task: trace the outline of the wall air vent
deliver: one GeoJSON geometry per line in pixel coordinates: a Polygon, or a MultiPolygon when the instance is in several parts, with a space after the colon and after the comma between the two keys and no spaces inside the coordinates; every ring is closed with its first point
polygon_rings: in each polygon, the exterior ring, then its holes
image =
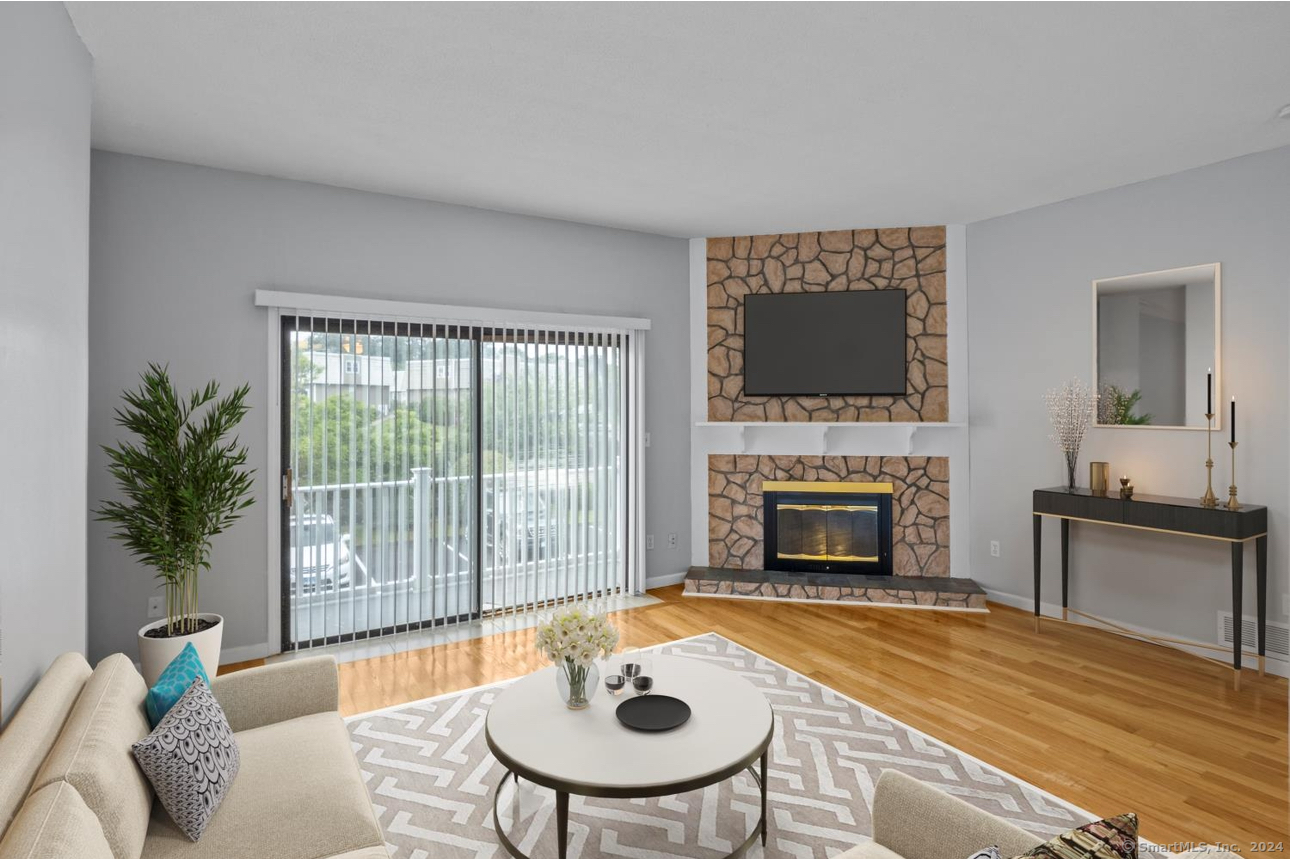
{"type": "MultiPolygon", "coordinates": [[[[1266,625],[1266,652],[1269,657],[1284,659],[1290,657],[1290,626],[1269,621],[1266,625]]],[[[1230,646],[1233,640],[1233,613],[1226,611],[1218,611],[1218,643],[1230,646]]],[[[1249,651],[1257,647],[1257,624],[1255,616],[1242,616],[1242,640],[1243,648],[1249,651]]]]}

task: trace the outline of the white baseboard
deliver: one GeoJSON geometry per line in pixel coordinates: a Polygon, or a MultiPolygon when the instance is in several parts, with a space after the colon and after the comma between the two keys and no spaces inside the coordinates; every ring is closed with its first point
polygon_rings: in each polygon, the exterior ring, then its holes
{"type": "MultiPolygon", "coordinates": [[[[1216,645],[1191,638],[1195,646],[1184,643],[1163,644],[1159,642],[1150,642],[1214,661],[1217,657],[1222,662],[1222,656],[1211,649],[1216,645]]],[[[987,598],[992,601],[1033,612],[1033,598],[994,590],[987,587],[987,598]]],[[[1116,624],[1143,636],[1182,638],[1175,634],[1116,619],[1116,624]]],[[[1290,677],[1290,663],[1273,656],[1267,656],[1265,662],[1265,673],[1283,677],[1290,677]]],[[[1096,622],[1072,615],[1068,622],[1131,638],[1135,636],[1104,627],[1096,622]]],[[[1041,612],[1043,616],[1061,619],[1061,605],[1041,600],[1041,612]]],[[[1257,670],[1257,657],[1246,652],[1243,656],[1243,667],[1257,670]]],[[[1230,667],[1230,656],[1227,663],[1230,667]]]]}
{"type": "Polygon", "coordinates": [[[646,591],[657,588],[670,586],[682,583],[686,576],[688,571],[681,571],[679,572],[646,578],[645,587],[646,591]]]}
{"type": "Polygon", "coordinates": [[[221,649],[220,660],[221,665],[238,663],[256,659],[266,658],[277,651],[266,642],[257,644],[221,649]]]}

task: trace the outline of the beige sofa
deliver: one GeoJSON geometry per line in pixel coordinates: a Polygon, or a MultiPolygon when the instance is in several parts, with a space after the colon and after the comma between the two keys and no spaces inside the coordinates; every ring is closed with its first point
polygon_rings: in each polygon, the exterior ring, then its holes
{"type": "MultiPolygon", "coordinates": [[[[873,839],[842,854],[838,859],[966,859],[979,850],[997,844],[1003,857],[1015,857],[1041,844],[1041,839],[999,818],[911,777],[895,771],[884,770],[875,787],[872,815],[873,839]]],[[[1189,859],[1239,859],[1232,854],[1215,848],[1199,848],[1179,856],[1189,859]]],[[[1169,856],[1141,850],[1141,856],[1169,856]]]]}
{"type": "Polygon", "coordinates": [[[1003,857],[1012,857],[1024,853],[1041,843],[1041,839],[1005,821],[952,796],[896,771],[883,770],[875,787],[872,814],[873,839],[847,851],[838,859],[966,859],[977,851],[997,844],[1003,857]]]}
{"type": "Polygon", "coordinates": [[[106,658],[92,671],[81,655],[70,653],[57,658],[0,736],[0,859],[170,859],[177,856],[198,859],[385,859],[388,853],[338,709],[338,681],[335,661],[328,657],[301,659],[216,677],[211,685],[237,736],[241,759],[240,771],[199,843],[192,843],[171,821],[133,760],[131,744],[150,733],[144,708],[146,686],[130,660],[120,653],[106,658]]]}
{"type": "MultiPolygon", "coordinates": [[[[82,656],[66,653],[53,664],[0,737],[0,859],[387,859],[383,838],[338,710],[338,682],[335,661],[328,657],[302,659],[217,677],[211,685],[238,737],[241,770],[199,843],[190,842],[171,822],[133,760],[130,745],[150,732],[144,712],[145,684],[129,660],[119,654],[104,659],[92,672],[82,656]]],[[[1040,843],[1038,838],[969,804],[895,771],[883,771],[874,792],[873,838],[847,852],[839,859],[964,859],[983,847],[998,845],[1004,857],[1019,855],[1040,843]]],[[[1205,859],[1237,859],[1212,849],[1205,859]]]]}

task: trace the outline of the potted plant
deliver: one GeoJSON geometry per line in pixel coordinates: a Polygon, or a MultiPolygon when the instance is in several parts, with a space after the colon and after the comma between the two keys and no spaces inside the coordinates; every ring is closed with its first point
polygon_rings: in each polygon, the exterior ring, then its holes
{"type": "Polygon", "coordinates": [[[247,412],[248,385],[243,385],[228,396],[219,399],[219,384],[212,382],[180,399],[164,367],[149,363],[138,390],[123,392],[124,406],[115,411],[116,424],[136,436],[138,442],[120,442],[114,447],[103,447],[124,500],[102,502],[97,518],[114,525],[112,537],[123,543],[131,554],[153,569],[165,592],[167,618],[143,626],[138,633],[142,672],[149,687],[187,643],[193,642],[208,676],[216,676],[224,622],[220,615],[199,612],[199,573],[210,568],[211,539],[226,530],[252,502],[250,494],[254,471],[246,468],[247,450],[231,433],[247,412]]]}

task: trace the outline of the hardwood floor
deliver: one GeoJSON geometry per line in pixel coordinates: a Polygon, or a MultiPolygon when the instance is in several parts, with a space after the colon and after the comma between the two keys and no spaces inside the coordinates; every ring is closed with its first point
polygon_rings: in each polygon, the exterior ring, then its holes
{"type": "MultiPolygon", "coordinates": [[[[626,644],[648,646],[713,630],[1101,816],[1132,810],[1140,815],[1142,836],[1162,844],[1205,841],[1234,844],[1249,856],[1254,842],[1290,842],[1287,791],[1287,681],[1246,671],[1241,693],[1230,689],[1230,670],[1181,653],[1091,629],[1052,623],[1036,636],[1030,614],[992,603],[989,616],[838,606],[685,598],[676,587],[651,592],[664,602],[614,615],[626,644]]],[[[340,665],[342,711],[353,714],[522,675],[544,665],[532,647],[532,629],[340,665]]]]}

